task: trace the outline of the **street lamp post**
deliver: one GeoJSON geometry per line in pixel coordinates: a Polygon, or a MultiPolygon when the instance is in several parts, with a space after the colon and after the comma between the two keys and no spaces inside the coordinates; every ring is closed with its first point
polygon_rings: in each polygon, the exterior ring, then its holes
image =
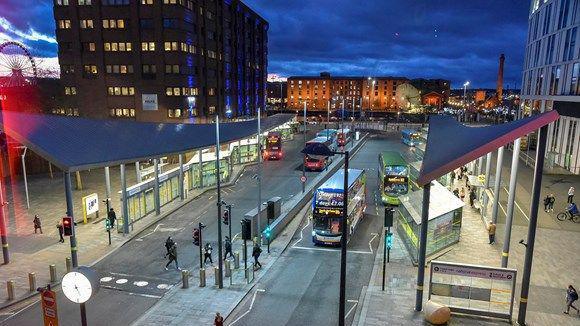
{"type": "MultiPolygon", "coordinates": [[[[306,114],[307,104],[305,100],[304,102],[304,108],[303,112],[304,124],[303,136],[304,146],[306,146],[306,137],[307,127],[306,114]]],[[[304,180],[305,178],[305,160],[303,160],[302,169],[302,179],[300,180],[304,180]]],[[[305,191],[305,183],[306,182],[302,181],[302,193],[306,192],[305,191]]]]}
{"type": "Polygon", "coordinates": [[[464,90],[463,98],[464,106],[464,113],[463,120],[465,120],[465,114],[467,106],[466,92],[467,86],[469,86],[470,83],[471,82],[467,81],[463,84],[464,90]]]}
{"type": "MultiPolygon", "coordinates": [[[[222,253],[222,240],[221,217],[222,216],[221,209],[221,196],[220,173],[220,146],[219,123],[219,115],[216,115],[216,170],[217,192],[217,211],[218,233],[218,264],[219,274],[217,275],[218,281],[218,288],[223,288],[223,282],[222,259],[221,261],[222,253]]],[[[204,244],[200,243],[200,247],[204,244]]]]}
{"type": "Polygon", "coordinates": [[[325,144],[315,143],[305,147],[301,152],[307,155],[314,155],[327,157],[337,155],[344,155],[345,159],[344,166],[343,201],[342,206],[341,240],[341,254],[340,277],[339,300],[339,326],[344,326],[345,320],[345,306],[346,296],[345,292],[346,282],[346,263],[348,228],[347,222],[348,212],[348,179],[349,157],[349,151],[339,152],[333,151],[327,146],[325,144]]]}

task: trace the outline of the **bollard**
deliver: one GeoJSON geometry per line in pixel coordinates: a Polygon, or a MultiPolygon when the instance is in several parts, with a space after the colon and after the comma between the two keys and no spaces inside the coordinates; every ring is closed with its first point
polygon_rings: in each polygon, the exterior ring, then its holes
{"type": "Polygon", "coordinates": [[[53,283],[55,283],[57,280],[57,275],[56,266],[54,264],[50,264],[52,265],[49,265],[50,278],[50,282],[53,283]]]}
{"type": "Polygon", "coordinates": [[[225,277],[231,277],[231,271],[230,260],[225,260],[224,264],[226,265],[224,265],[225,271],[224,269],[225,275],[225,277]]]}
{"type": "Polygon", "coordinates": [[[71,271],[72,270],[72,266],[71,259],[70,257],[67,257],[65,262],[66,266],[66,269],[67,273],[71,271]]]}
{"type": "Polygon", "coordinates": [[[200,274],[200,282],[199,287],[205,287],[206,285],[206,281],[205,270],[204,268],[200,268],[199,272],[200,274]]]}
{"type": "Polygon", "coordinates": [[[30,272],[32,273],[28,273],[29,287],[29,291],[32,292],[36,291],[36,276],[34,272],[30,272]]]}
{"type": "Polygon", "coordinates": [[[189,288],[189,274],[188,270],[183,270],[181,271],[182,281],[182,288],[186,289],[189,288]]]}
{"type": "Polygon", "coordinates": [[[219,284],[219,279],[220,275],[219,273],[219,269],[216,265],[214,268],[214,273],[215,285],[218,286],[219,284]]]}
{"type": "Polygon", "coordinates": [[[239,269],[240,263],[240,256],[239,251],[236,251],[234,254],[234,269],[239,269]]]}
{"type": "Polygon", "coordinates": [[[14,298],[14,281],[10,280],[8,281],[7,282],[7,286],[8,300],[13,300],[14,298]]]}

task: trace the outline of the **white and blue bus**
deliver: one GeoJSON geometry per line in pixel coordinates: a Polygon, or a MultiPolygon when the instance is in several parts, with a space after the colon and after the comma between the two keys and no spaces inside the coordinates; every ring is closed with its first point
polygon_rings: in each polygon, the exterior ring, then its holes
{"type": "MultiPolygon", "coordinates": [[[[313,226],[312,237],[314,244],[331,245],[340,245],[343,216],[343,200],[344,170],[339,170],[315,191],[312,203],[313,226]]],[[[363,218],[366,205],[366,174],[364,170],[353,169],[349,169],[348,184],[347,223],[349,234],[353,233],[359,221],[363,218]]]]}
{"type": "Polygon", "coordinates": [[[334,129],[325,129],[323,130],[322,130],[316,134],[316,137],[326,137],[324,138],[331,139],[333,142],[337,142],[338,130],[334,129]]]}
{"type": "Polygon", "coordinates": [[[407,145],[413,147],[419,145],[421,142],[421,135],[418,131],[410,129],[403,129],[401,133],[402,138],[402,142],[407,145]]]}

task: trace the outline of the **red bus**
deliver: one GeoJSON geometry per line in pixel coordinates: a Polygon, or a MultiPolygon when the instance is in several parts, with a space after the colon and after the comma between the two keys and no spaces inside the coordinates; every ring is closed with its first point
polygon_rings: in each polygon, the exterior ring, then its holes
{"type": "Polygon", "coordinates": [[[263,154],[263,160],[278,160],[283,157],[282,146],[282,135],[278,132],[269,132],[266,138],[266,148],[263,154]]]}
{"type": "MultiPolygon", "coordinates": [[[[304,155],[304,166],[306,170],[313,171],[323,171],[330,162],[330,159],[326,157],[319,157],[304,155]]],[[[317,137],[307,142],[307,146],[312,143],[323,143],[327,145],[331,150],[336,150],[336,146],[333,140],[326,137],[317,137]]]]}
{"type": "Polygon", "coordinates": [[[351,134],[349,129],[339,129],[338,132],[338,146],[345,146],[351,139],[351,134]]]}

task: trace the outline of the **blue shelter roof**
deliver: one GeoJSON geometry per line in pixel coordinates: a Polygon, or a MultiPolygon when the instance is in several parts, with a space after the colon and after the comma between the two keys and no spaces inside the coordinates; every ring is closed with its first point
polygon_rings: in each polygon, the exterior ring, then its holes
{"type": "Polygon", "coordinates": [[[507,123],[482,127],[469,127],[457,122],[454,117],[443,115],[434,115],[430,117],[427,144],[418,180],[418,185],[425,185],[443,175],[509,143],[558,119],[560,115],[555,111],[549,111],[541,114],[507,123]]]}
{"type": "MultiPolygon", "coordinates": [[[[342,192],[344,189],[344,170],[340,169],[326,181],[317,189],[331,192],[342,192]]],[[[348,184],[349,189],[354,182],[364,171],[359,169],[349,169],[348,181],[349,185],[348,184]]]]}
{"type": "MultiPolygon", "coordinates": [[[[215,124],[154,123],[120,120],[101,120],[64,116],[31,114],[5,111],[0,113],[0,127],[7,135],[26,146],[61,169],[70,172],[86,169],[134,162],[204,148],[215,145],[216,133],[215,124]]],[[[238,122],[220,123],[220,143],[226,143],[246,138],[257,133],[257,119],[238,122]]],[[[291,114],[278,114],[261,120],[262,131],[270,130],[291,120],[295,116],[291,114]]]]}

